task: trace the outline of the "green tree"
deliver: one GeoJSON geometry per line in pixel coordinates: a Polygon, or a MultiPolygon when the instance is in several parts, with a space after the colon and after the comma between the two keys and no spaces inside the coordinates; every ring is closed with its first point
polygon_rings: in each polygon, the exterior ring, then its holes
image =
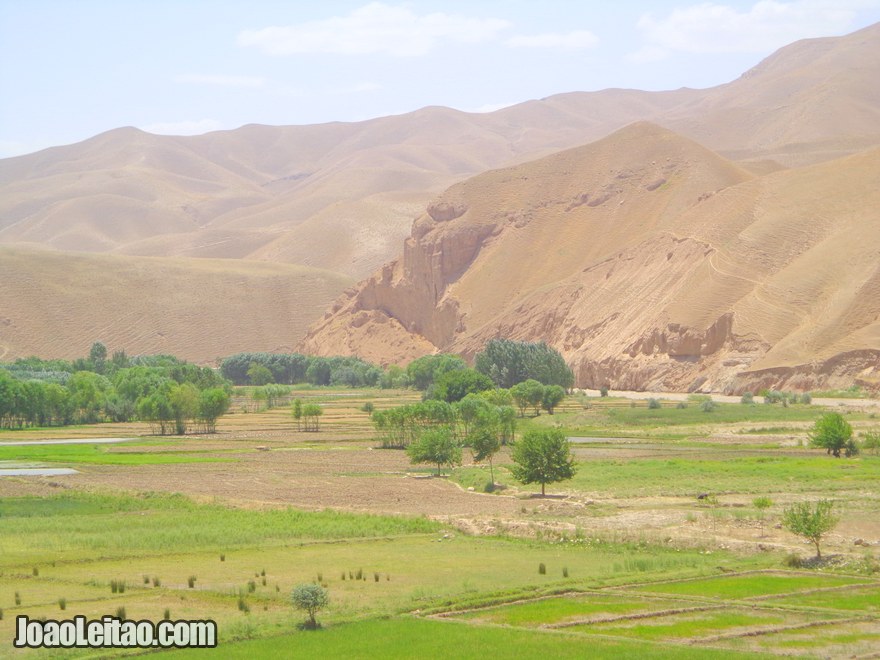
{"type": "Polygon", "coordinates": [[[412,362],[407,367],[407,374],[414,387],[419,390],[426,390],[438,378],[446,372],[467,368],[467,363],[459,356],[447,354],[439,354],[420,357],[412,362]]]}
{"type": "Polygon", "coordinates": [[[304,611],[308,614],[308,620],[304,623],[304,628],[309,629],[317,629],[319,625],[316,619],[316,614],[329,604],[329,595],[326,589],[317,584],[300,584],[293,588],[291,595],[291,602],[296,609],[304,611]]]}
{"type": "Polygon", "coordinates": [[[762,538],[764,535],[764,530],[765,510],[772,506],[772,500],[765,496],[754,498],[752,504],[758,511],[758,518],[760,522],[760,532],[762,538]]]}
{"type": "Polygon", "coordinates": [[[302,406],[303,430],[307,432],[319,432],[319,419],[322,414],[323,416],[323,409],[321,405],[313,403],[309,403],[302,406]]]}
{"type": "Polygon", "coordinates": [[[534,408],[535,416],[539,415],[544,393],[544,387],[538,380],[530,379],[517,384],[510,388],[511,395],[517,406],[520,410],[520,416],[524,418],[524,412],[526,408],[530,406],[534,408]]]}
{"type": "Polygon", "coordinates": [[[199,410],[199,402],[200,394],[197,388],[193,385],[189,383],[184,383],[180,385],[172,386],[168,393],[168,399],[171,405],[174,416],[176,434],[181,435],[186,434],[189,427],[189,423],[197,417],[199,410]]]}
{"type": "Polygon", "coordinates": [[[493,339],[486,344],[482,352],[478,353],[475,358],[475,366],[476,370],[490,377],[499,387],[508,388],[520,382],[530,379],[534,379],[545,385],[558,385],[569,389],[574,383],[573,373],[565,362],[560,353],[543,342],[535,343],[514,341],[503,339],[493,339]]]}
{"type": "Polygon", "coordinates": [[[104,374],[106,370],[106,365],[108,352],[106,346],[100,342],[95,342],[91,347],[89,357],[89,362],[91,363],[92,369],[95,373],[104,374]]]}
{"type": "Polygon", "coordinates": [[[228,411],[231,401],[231,396],[222,388],[209,388],[201,392],[199,396],[198,413],[199,419],[203,424],[207,433],[216,433],[216,420],[228,411]]]}
{"type": "Polygon", "coordinates": [[[274,378],[271,371],[265,366],[256,362],[252,362],[247,371],[248,378],[251,384],[257,386],[263,386],[274,382],[274,378]]]}
{"type": "Polygon", "coordinates": [[[810,435],[810,445],[826,449],[827,453],[839,458],[842,450],[848,457],[859,452],[852,439],[853,430],[851,426],[840,413],[832,412],[823,415],[815,424],[810,435]]]}
{"type": "Polygon", "coordinates": [[[437,465],[437,474],[439,477],[443,465],[453,466],[461,463],[461,449],[453,439],[451,431],[447,426],[426,430],[417,440],[409,445],[406,450],[412,463],[428,463],[437,465]]]}
{"type": "Polygon", "coordinates": [[[501,439],[497,431],[497,427],[490,424],[479,424],[469,437],[469,441],[473,455],[473,460],[476,462],[488,461],[490,469],[490,477],[492,488],[494,488],[495,480],[494,480],[493,457],[501,448],[501,439]]]}
{"type": "Polygon", "coordinates": [[[528,431],[514,446],[512,456],[513,461],[512,472],[515,478],[524,484],[541,483],[542,495],[545,495],[545,485],[572,478],[576,472],[576,467],[568,439],[563,432],[557,429],[528,431]]]}
{"type": "Polygon", "coordinates": [[[494,387],[492,381],[486,376],[472,369],[467,368],[448,371],[439,376],[434,382],[433,398],[452,403],[462,400],[469,394],[476,394],[494,387]]]}
{"type": "Polygon", "coordinates": [[[291,407],[291,413],[296,423],[297,431],[301,431],[302,413],[302,401],[297,398],[292,402],[291,407]]]}
{"type": "Polygon", "coordinates": [[[782,521],[783,526],[790,531],[811,541],[816,546],[817,558],[821,558],[820,541],[828,532],[836,526],[839,519],[832,515],[833,501],[823,499],[813,504],[806,502],[796,503],[784,510],[782,521]]]}
{"type": "Polygon", "coordinates": [[[543,392],[541,406],[551,415],[553,415],[554,410],[563,400],[565,396],[565,391],[560,385],[549,385],[543,388],[543,392]]]}

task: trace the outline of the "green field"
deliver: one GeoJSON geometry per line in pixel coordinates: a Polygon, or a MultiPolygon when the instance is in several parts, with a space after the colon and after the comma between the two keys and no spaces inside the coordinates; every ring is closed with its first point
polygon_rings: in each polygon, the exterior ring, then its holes
{"type": "MultiPolygon", "coordinates": [[[[75,467],[80,474],[42,479],[11,477],[0,480],[0,637],[12,640],[16,614],[57,619],[80,614],[96,618],[123,609],[128,619],[215,619],[219,627],[218,657],[545,657],[746,658],[781,652],[809,656],[865,655],[880,648],[880,583],[874,546],[852,549],[854,535],[873,541],[874,521],[880,513],[880,456],[837,459],[791,442],[792,433],[802,439],[822,408],[727,404],[710,413],[665,403],[660,411],[618,400],[565,401],[556,415],[520,420],[519,430],[558,425],[575,435],[599,438],[573,445],[579,468],[573,480],[549,486],[547,499],[510,477],[508,449],[495,458],[495,480],[503,487],[487,495],[488,466],[471,464],[468,449],[451,479],[429,479],[430,466],[410,465],[403,451],[380,450],[363,403],[385,408],[417,399],[416,393],[312,388],[290,394],[325,405],[319,433],[297,432],[287,407],[258,411],[242,390],[214,436],[151,439],[145,427],[106,424],[65,430],[71,438],[136,437],[122,444],[0,446],[0,461],[75,467]],[[777,525],[786,502],[821,497],[836,499],[842,531],[828,540],[827,555],[841,560],[808,571],[784,568],[786,554],[810,555],[810,549],[777,525]],[[288,601],[294,585],[312,582],[326,584],[331,604],[317,616],[324,628],[313,632],[296,630],[303,617],[288,601]],[[760,494],[774,499],[760,526],[751,500],[760,494]],[[750,434],[784,437],[787,443],[751,440],[750,434]],[[695,500],[702,491],[718,496],[715,504],[695,500]]],[[[879,426],[868,414],[856,412],[848,416],[863,430],[879,426]]],[[[82,651],[35,653],[47,657],[113,657],[82,651]]],[[[40,439],[40,430],[4,433],[4,439],[40,439]]],[[[170,657],[212,651],[165,651],[170,657]]],[[[65,437],[53,428],[44,437],[65,437]]]]}

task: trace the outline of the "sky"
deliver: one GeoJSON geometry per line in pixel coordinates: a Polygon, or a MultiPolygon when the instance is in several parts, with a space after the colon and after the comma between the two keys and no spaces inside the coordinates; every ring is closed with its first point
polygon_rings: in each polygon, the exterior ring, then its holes
{"type": "Polygon", "coordinates": [[[0,0],[0,159],[78,141],[117,127],[133,126],[158,134],[190,135],[255,123],[278,125],[352,121],[408,112],[434,104],[475,113],[555,94],[617,87],[650,90],[710,87],[733,80],[775,50],[798,39],[842,35],[880,21],[880,0],[725,0],[702,2],[691,0],[413,0],[409,1],[183,0],[0,0]]]}

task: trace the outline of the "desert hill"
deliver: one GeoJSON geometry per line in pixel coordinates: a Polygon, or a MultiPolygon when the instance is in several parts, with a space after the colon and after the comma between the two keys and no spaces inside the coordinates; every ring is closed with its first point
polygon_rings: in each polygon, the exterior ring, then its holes
{"type": "MultiPolygon", "coordinates": [[[[413,222],[442,190],[449,200],[432,204],[437,218],[456,213],[457,198],[478,185],[490,195],[483,201],[469,198],[467,220],[475,222],[466,239],[457,234],[447,240],[464,241],[463,256],[503,241],[483,233],[500,231],[499,213],[532,242],[505,240],[488,271],[504,296],[522,297],[534,287],[571,276],[579,259],[585,265],[638,245],[661,229],[677,236],[674,227],[694,198],[790,168],[825,163],[880,146],[880,24],[846,36],[802,41],[783,48],[734,81],[717,87],[654,92],[618,89],[562,94],[479,115],[438,107],[361,122],[279,127],[253,125],[191,137],[155,136],[133,128],[116,129],[79,143],[0,161],[0,244],[26,250],[37,263],[56,263],[46,276],[31,268],[28,295],[33,300],[54,300],[55,273],[73,253],[104,253],[127,257],[174,257],[179,288],[190,289],[202,268],[186,259],[224,259],[233,272],[239,260],[294,264],[336,272],[335,290],[323,289],[330,300],[353,279],[363,279],[397,256],[413,222]],[[675,132],[671,155],[658,147],[649,155],[602,153],[614,177],[577,158],[578,148],[642,120],[675,132]],[[553,154],[574,148],[562,170],[513,176],[504,186],[492,178],[553,154]],[[533,249],[561,251],[541,273],[524,282],[505,263],[533,257],[533,249]],[[572,206],[565,217],[578,217],[590,209],[589,239],[560,220],[548,221],[546,234],[528,227],[533,217],[549,218],[558,207],[572,206]],[[590,174],[587,180],[569,180],[565,166],[590,174]],[[579,243],[555,246],[556,233],[579,243]],[[537,206],[546,188],[548,208],[537,206]],[[666,157],[677,169],[664,170],[666,157]],[[487,179],[470,179],[488,170],[487,179]]],[[[465,276],[450,289],[464,309],[436,320],[426,310],[441,298],[429,299],[413,332],[376,333],[371,350],[384,360],[447,345],[450,319],[465,313],[470,333],[478,322],[488,324],[502,311],[483,304],[476,285],[465,276]]],[[[23,351],[51,355],[58,345],[37,316],[30,322],[19,316],[23,351]]],[[[232,316],[257,318],[266,326],[277,323],[276,308],[266,300],[265,307],[227,308],[232,316]]],[[[65,287],[72,305],[93,305],[85,277],[81,289],[65,287]]],[[[320,316],[307,304],[292,323],[300,329],[320,316]]],[[[457,255],[442,277],[467,271],[469,259],[457,255]]],[[[9,300],[21,295],[11,279],[0,282],[0,298],[9,300]]],[[[269,349],[296,341],[299,330],[278,341],[249,345],[254,349],[269,349]]],[[[234,280],[217,276],[218,297],[235,301],[237,293],[219,294],[220,283],[234,280]]],[[[79,334],[90,335],[89,316],[81,315],[79,334]]],[[[0,268],[9,269],[12,252],[0,252],[0,268]]],[[[240,345],[233,329],[225,353],[240,345]]],[[[152,350],[148,343],[125,347],[134,352],[152,350]]],[[[432,230],[424,218],[417,223],[418,233],[432,230]]],[[[125,270],[125,259],[101,262],[125,270]]]]}
{"type": "Polygon", "coordinates": [[[115,130],[76,144],[0,161],[0,243],[50,247],[54,249],[159,256],[251,258],[300,263],[306,253],[313,256],[313,265],[335,268],[352,277],[364,277],[396,254],[396,247],[405,236],[414,211],[451,184],[487,170],[521,162],[596,140],[632,122],[646,120],[663,125],[737,161],[774,161],[786,167],[832,159],[880,143],[880,24],[843,37],[805,40],[779,50],[735,81],[711,89],[650,92],[617,89],[564,94],[479,115],[438,107],[356,123],[272,127],[254,125],[192,137],[155,136],[131,128],[115,130]],[[327,247],[326,224],[353,238],[342,246],[327,247]]]}
{"type": "Polygon", "coordinates": [[[387,362],[404,362],[433,349],[473,355],[492,337],[546,341],[560,350],[575,370],[578,385],[638,389],[704,389],[733,391],[759,383],[814,387],[880,367],[880,225],[875,221],[880,194],[872,183],[880,174],[880,148],[829,162],[758,177],[691,140],[644,121],[625,128],[596,143],[521,165],[487,173],[450,188],[415,223],[402,255],[334,304],[332,312],[314,326],[299,348],[320,354],[354,353],[387,362]]]}
{"type": "Polygon", "coordinates": [[[194,260],[78,254],[0,247],[0,361],[30,355],[72,358],[86,355],[92,342],[100,340],[113,350],[124,349],[131,354],[169,353],[211,365],[217,358],[256,347],[287,352],[304,332],[309,319],[317,317],[350,280],[336,273],[299,266],[248,261],[194,260]]]}

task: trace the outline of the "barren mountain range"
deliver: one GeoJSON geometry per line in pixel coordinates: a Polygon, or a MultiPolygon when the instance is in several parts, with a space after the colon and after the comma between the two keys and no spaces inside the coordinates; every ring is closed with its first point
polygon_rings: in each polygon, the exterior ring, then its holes
{"type": "Polygon", "coordinates": [[[806,40],[785,47],[731,83],[706,90],[575,92],[478,115],[438,107],[359,123],[280,127],[252,126],[194,137],[155,136],[127,127],[82,142],[0,162],[0,317],[0,354],[82,355],[96,338],[133,353],[163,350],[201,361],[239,350],[304,350],[322,354],[353,353],[385,363],[402,362],[435,349],[473,355],[489,337],[543,340],[559,348],[574,368],[579,384],[637,388],[738,390],[757,385],[819,386],[876,378],[880,370],[880,196],[880,24],[844,37],[806,40]],[[159,278],[169,284],[151,302],[132,304],[159,278]],[[271,294],[241,295],[242,281],[255,289],[271,279],[271,294]],[[165,330],[150,320],[152,314],[180,316],[165,330]],[[93,278],[104,287],[118,278],[117,290],[96,298],[93,278]],[[356,278],[368,278],[336,300],[321,319],[320,313],[356,278]],[[208,281],[216,305],[203,304],[208,281]],[[68,263],[80,277],[64,281],[68,263]],[[101,309],[101,323],[84,310],[101,309]]]}

